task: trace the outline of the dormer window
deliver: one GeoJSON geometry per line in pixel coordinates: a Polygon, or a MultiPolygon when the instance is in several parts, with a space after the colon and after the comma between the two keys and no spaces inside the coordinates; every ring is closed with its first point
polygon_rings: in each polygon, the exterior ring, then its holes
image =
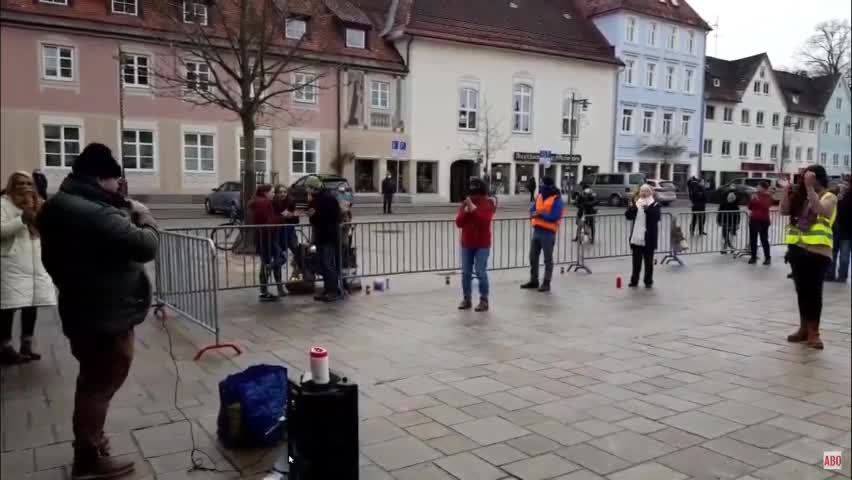
{"type": "Polygon", "coordinates": [[[765,78],[765,68],[763,67],[761,67],[759,73],[759,75],[761,79],[765,78]]]}
{"type": "Polygon", "coordinates": [[[297,18],[291,18],[286,20],[286,28],[285,35],[287,39],[301,40],[305,36],[307,28],[307,22],[305,19],[297,18]]]}
{"type": "Polygon", "coordinates": [[[136,16],[137,14],[137,0],[112,0],[111,4],[112,6],[112,13],[136,16]]]}
{"type": "Polygon", "coordinates": [[[720,79],[718,78],[713,78],[713,86],[715,87],[719,87],[720,85],[720,79]]]}
{"type": "Polygon", "coordinates": [[[184,23],[196,23],[200,25],[206,26],[208,22],[208,14],[207,5],[200,1],[186,0],[183,3],[183,19],[184,23]]]}
{"type": "Polygon", "coordinates": [[[792,97],[792,102],[795,104],[799,104],[799,95],[795,94],[793,94],[792,97]]]}
{"type": "Polygon", "coordinates": [[[350,48],[365,49],[366,47],[366,31],[362,29],[356,28],[347,27],[345,30],[345,41],[346,47],[350,48]]]}

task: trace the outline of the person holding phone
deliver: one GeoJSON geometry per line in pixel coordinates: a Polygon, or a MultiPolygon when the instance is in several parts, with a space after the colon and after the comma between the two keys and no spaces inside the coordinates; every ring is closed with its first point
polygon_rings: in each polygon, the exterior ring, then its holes
{"type": "Polygon", "coordinates": [[[463,299],[458,308],[460,310],[468,310],[472,308],[472,278],[475,272],[478,282],[480,301],[474,309],[478,312],[486,312],[489,308],[489,284],[487,272],[487,266],[490,253],[492,236],[491,225],[496,207],[493,198],[488,195],[487,185],[480,178],[474,177],[469,180],[468,195],[462,203],[456,218],[456,226],[461,229],[462,265],[462,279],[463,299]]]}
{"type": "Polygon", "coordinates": [[[814,349],[824,349],[819,330],[822,309],[823,289],[826,273],[832,262],[833,238],[832,228],[837,216],[837,197],[828,190],[828,177],[824,167],[820,165],[811,165],[805,171],[795,188],[785,182],[784,187],[784,195],[780,207],[782,215],[790,215],[790,222],[786,229],[785,242],[789,247],[788,256],[792,269],[799,310],[799,330],[787,337],[788,342],[805,343],[814,349]]]}
{"type": "Polygon", "coordinates": [[[653,288],[653,277],[654,253],[657,247],[659,230],[658,226],[661,216],[661,205],[655,200],[653,188],[647,184],[643,184],[639,189],[638,195],[625,213],[627,220],[632,221],[630,240],[632,255],[632,272],[629,287],[637,288],[643,263],[645,270],[643,279],[646,288],[653,288]]]}

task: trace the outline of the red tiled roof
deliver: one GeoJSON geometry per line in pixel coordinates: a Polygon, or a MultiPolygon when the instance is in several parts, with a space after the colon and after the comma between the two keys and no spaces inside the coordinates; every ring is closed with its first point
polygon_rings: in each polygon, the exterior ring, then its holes
{"type": "MultiPolygon", "coordinates": [[[[378,34],[383,24],[373,25],[369,17],[347,0],[323,0],[323,2],[335,3],[339,10],[331,11],[326,5],[315,0],[289,0],[292,4],[289,9],[293,13],[308,17],[308,35],[298,47],[302,55],[323,59],[336,63],[353,63],[359,65],[403,72],[405,68],[403,61],[393,45],[378,34]],[[339,25],[334,21],[335,17],[345,22],[367,25],[367,49],[347,48],[339,25]]],[[[70,6],[61,6],[39,3],[32,0],[2,0],[2,24],[39,25],[61,30],[76,31],[82,34],[93,33],[131,37],[135,39],[157,41],[169,36],[170,22],[158,15],[154,8],[144,0],[140,0],[140,16],[113,14],[109,10],[110,0],[70,0],[70,6]]],[[[295,41],[285,39],[282,32],[281,46],[293,45],[295,41]]]]}
{"type": "MultiPolygon", "coordinates": [[[[577,7],[573,0],[399,0],[394,20],[395,33],[442,39],[467,43],[568,57],[615,64],[619,63],[612,48],[604,37],[577,7]]],[[[361,9],[387,14],[394,0],[353,0],[361,9]]]]}
{"type": "Polygon", "coordinates": [[[697,12],[684,0],[579,0],[586,12],[590,17],[603,14],[617,10],[623,9],[704,29],[711,30],[711,28],[697,12]]]}

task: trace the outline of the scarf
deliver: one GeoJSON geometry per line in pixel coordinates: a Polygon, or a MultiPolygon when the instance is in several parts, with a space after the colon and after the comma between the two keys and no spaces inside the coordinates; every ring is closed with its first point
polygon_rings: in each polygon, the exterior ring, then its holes
{"type": "Polygon", "coordinates": [[[645,246],[646,223],[646,217],[645,208],[649,206],[655,201],[650,197],[648,198],[640,198],[636,201],[637,213],[634,220],[633,231],[630,240],[631,245],[641,246],[645,246]]]}

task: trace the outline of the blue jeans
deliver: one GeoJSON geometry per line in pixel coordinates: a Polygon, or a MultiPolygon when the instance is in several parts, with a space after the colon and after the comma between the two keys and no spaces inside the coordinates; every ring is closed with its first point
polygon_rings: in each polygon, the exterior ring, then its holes
{"type": "Polygon", "coordinates": [[[479,293],[481,300],[488,301],[489,289],[489,285],[487,271],[487,266],[490,253],[490,248],[482,248],[474,249],[462,248],[462,282],[463,294],[465,299],[470,299],[472,292],[472,278],[475,271],[478,282],[479,293]]]}
{"type": "Polygon", "coordinates": [[[836,247],[832,273],[836,273],[836,279],[839,281],[845,281],[849,277],[850,260],[850,256],[852,256],[852,239],[839,239],[835,237],[835,245],[836,247]]]}

